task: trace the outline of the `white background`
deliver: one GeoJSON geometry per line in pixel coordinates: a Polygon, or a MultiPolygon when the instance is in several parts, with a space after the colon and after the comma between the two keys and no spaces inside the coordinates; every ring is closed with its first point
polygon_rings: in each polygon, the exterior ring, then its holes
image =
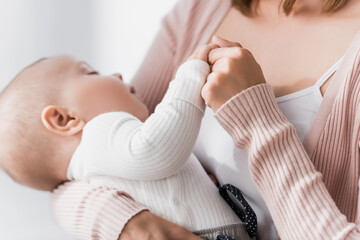
{"type": "MultiPolygon", "coordinates": [[[[108,74],[115,72],[119,72],[123,74],[125,81],[129,81],[138,67],[150,43],[160,26],[160,20],[172,7],[177,0],[34,0],[0,0],[0,90],[24,67],[40,58],[61,54],[70,54],[88,62],[101,73],[108,74]]],[[[0,239],[11,240],[67,240],[72,239],[54,224],[50,211],[49,193],[36,191],[16,184],[0,169],[0,239]]]]}

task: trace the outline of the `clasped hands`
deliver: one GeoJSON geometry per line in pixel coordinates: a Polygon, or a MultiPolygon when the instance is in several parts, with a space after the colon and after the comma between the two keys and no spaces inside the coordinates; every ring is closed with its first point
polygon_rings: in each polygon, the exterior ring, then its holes
{"type": "Polygon", "coordinates": [[[260,66],[256,61],[250,51],[242,47],[239,43],[231,42],[216,36],[214,36],[211,43],[198,48],[188,59],[197,59],[205,61],[209,63],[211,67],[211,71],[203,88],[201,94],[207,106],[209,106],[215,112],[225,103],[235,95],[248,88],[258,84],[265,83],[264,75],[260,66]]]}
{"type": "MultiPolygon", "coordinates": [[[[221,38],[214,36],[211,43],[198,48],[189,58],[202,60],[208,62],[211,67],[211,71],[203,88],[201,94],[206,104],[215,112],[225,103],[235,95],[248,88],[258,84],[265,83],[265,80],[261,68],[254,58],[250,51],[242,47],[239,43],[231,42],[221,38]]],[[[184,240],[200,240],[201,238],[193,234],[183,227],[168,221],[148,211],[142,211],[131,219],[124,227],[119,237],[119,240],[184,240]]]]}

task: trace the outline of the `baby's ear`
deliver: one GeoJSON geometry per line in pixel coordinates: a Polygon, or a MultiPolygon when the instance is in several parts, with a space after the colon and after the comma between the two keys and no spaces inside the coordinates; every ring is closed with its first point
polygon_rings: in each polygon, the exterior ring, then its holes
{"type": "Polygon", "coordinates": [[[42,111],[41,119],[43,124],[45,128],[54,133],[63,136],[69,136],[74,135],[81,131],[85,125],[85,121],[84,121],[74,114],[70,114],[68,110],[62,107],[51,105],[45,107],[42,111]]]}

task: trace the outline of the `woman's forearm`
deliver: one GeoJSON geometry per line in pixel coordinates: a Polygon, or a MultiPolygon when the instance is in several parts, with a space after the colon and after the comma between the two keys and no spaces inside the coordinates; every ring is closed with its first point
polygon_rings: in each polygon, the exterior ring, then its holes
{"type": "Polygon", "coordinates": [[[346,218],[339,210],[322,182],[321,173],[317,172],[297,136],[294,128],[282,114],[278,108],[271,88],[266,84],[261,84],[245,90],[231,99],[218,110],[216,117],[225,129],[232,135],[237,146],[247,149],[249,157],[249,164],[253,179],[258,189],[265,201],[270,211],[281,238],[287,239],[360,239],[360,233],[359,228],[356,224],[348,222],[346,218]]]}
{"type": "Polygon", "coordinates": [[[130,196],[125,193],[112,188],[99,186],[99,187],[91,185],[85,182],[74,181],[63,184],[53,191],[52,196],[52,207],[54,216],[59,225],[72,236],[78,239],[117,239],[125,225],[132,217],[147,209],[133,200],[130,196]]]}

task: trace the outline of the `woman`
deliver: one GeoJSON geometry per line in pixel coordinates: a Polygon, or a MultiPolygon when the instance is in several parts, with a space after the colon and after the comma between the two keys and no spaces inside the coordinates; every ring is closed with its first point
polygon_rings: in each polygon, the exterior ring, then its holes
{"type": "MultiPolygon", "coordinates": [[[[162,27],[133,82],[151,111],[161,99],[176,69],[195,48],[210,41],[213,34],[240,44],[249,51],[244,50],[237,44],[217,39],[213,40],[223,48],[209,55],[215,73],[210,75],[203,91],[204,100],[213,110],[224,131],[208,110],[194,152],[207,170],[214,173],[221,184],[230,182],[240,188],[258,216],[258,239],[274,239],[276,235],[271,216],[281,239],[305,239],[356,238],[358,222],[354,224],[357,218],[359,141],[359,111],[357,107],[359,87],[359,34],[355,37],[360,27],[360,2],[355,0],[331,0],[275,1],[246,1],[214,0],[185,0],[179,2],[171,13],[164,19],[162,27]],[[260,200],[259,192],[267,204],[260,200]],[[247,167],[248,162],[250,166],[250,174],[247,167]],[[266,80],[266,84],[258,84],[266,80]],[[304,142],[305,150],[300,142],[304,142]]],[[[198,239],[185,230],[145,211],[143,207],[117,191],[102,187],[92,187],[83,183],[71,183],[60,187],[54,194],[55,213],[61,224],[80,238],[113,239],[120,235],[120,239],[198,239]],[[66,206],[76,206],[75,210],[66,206]]]]}

